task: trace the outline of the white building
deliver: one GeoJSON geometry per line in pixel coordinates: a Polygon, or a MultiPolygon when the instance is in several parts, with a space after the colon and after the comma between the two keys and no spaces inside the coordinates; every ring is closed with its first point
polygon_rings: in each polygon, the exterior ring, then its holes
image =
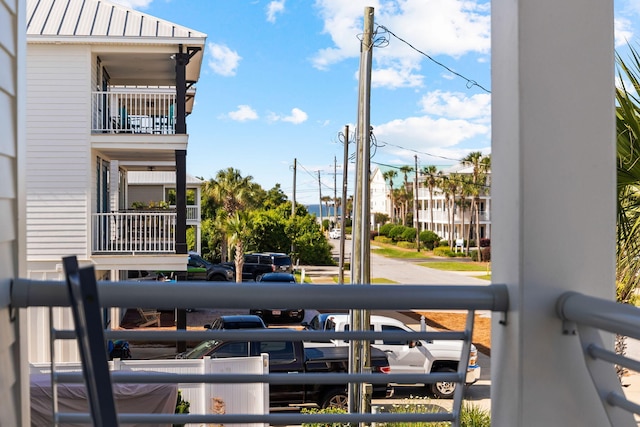
{"type": "MultiPolygon", "coordinates": [[[[26,181],[26,276],[35,279],[62,279],[61,257],[75,255],[81,264],[93,264],[100,280],[118,280],[125,277],[126,270],[186,270],[186,227],[191,213],[190,225],[199,223],[199,208],[187,209],[186,156],[187,146],[186,117],[193,109],[195,93],[194,84],[199,78],[206,35],[202,33],[106,1],[90,0],[28,0],[26,20],[27,47],[26,68],[27,78],[26,167],[29,171],[26,181]],[[167,171],[173,179],[176,206],[167,206],[164,188],[155,196],[151,185],[140,186],[150,175],[134,175],[134,171],[167,171]],[[146,209],[130,209],[139,196],[143,198],[146,209]]],[[[48,338],[39,333],[37,338],[32,336],[29,360],[38,361],[46,351],[48,338]]],[[[30,319],[33,331],[47,331],[48,319],[43,310],[32,310],[30,319]]],[[[56,320],[66,325],[71,318],[61,312],[56,320]]],[[[61,356],[72,361],[76,356],[73,350],[61,356]]],[[[119,313],[113,312],[111,324],[117,326],[119,313]]],[[[155,182],[156,188],[168,184],[155,182]]]]}

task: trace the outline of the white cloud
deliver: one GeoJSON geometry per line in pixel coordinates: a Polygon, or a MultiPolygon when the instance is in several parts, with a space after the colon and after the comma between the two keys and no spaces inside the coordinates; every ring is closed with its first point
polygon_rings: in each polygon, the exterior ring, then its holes
{"type": "Polygon", "coordinates": [[[208,43],[207,51],[210,58],[208,64],[210,69],[217,74],[224,76],[234,76],[236,73],[236,69],[242,57],[225,45],[213,43],[208,43]]]}
{"type": "MultiPolygon", "coordinates": [[[[489,54],[490,48],[490,17],[488,3],[481,3],[459,0],[433,0],[427,2],[423,0],[388,1],[360,0],[344,1],[340,0],[317,0],[315,4],[324,23],[323,32],[331,37],[333,45],[318,51],[313,59],[315,68],[324,69],[346,58],[359,56],[360,44],[356,36],[363,32],[363,13],[365,5],[374,7],[376,24],[384,25],[395,34],[428,55],[446,55],[457,57],[470,53],[489,54]]],[[[419,70],[424,57],[406,44],[380,29],[377,38],[383,37],[390,42],[385,48],[376,48],[374,58],[375,68],[379,68],[388,79],[382,79],[385,86],[396,87],[416,85],[415,71],[419,70]],[[388,70],[397,70],[394,77],[388,70]]]]}
{"type": "Polygon", "coordinates": [[[286,116],[281,116],[275,113],[269,113],[268,120],[273,122],[280,121],[287,122],[295,124],[299,124],[305,122],[308,118],[307,113],[298,108],[293,108],[290,115],[286,116]]]}
{"type": "Polygon", "coordinates": [[[632,24],[630,20],[625,18],[615,18],[614,23],[615,47],[619,47],[624,46],[632,39],[633,35],[633,31],[632,24]]]}
{"type": "Polygon", "coordinates": [[[258,119],[258,115],[255,110],[248,105],[239,105],[237,110],[228,113],[227,116],[231,119],[235,121],[239,121],[241,122],[258,119]]]}
{"type": "Polygon", "coordinates": [[[476,94],[469,97],[462,93],[454,92],[445,92],[437,90],[424,95],[419,102],[424,112],[428,114],[457,119],[474,120],[478,122],[486,123],[490,122],[491,106],[491,96],[488,94],[476,94]]]}
{"type": "Polygon", "coordinates": [[[276,0],[270,2],[267,7],[267,21],[271,23],[275,23],[276,19],[276,15],[284,12],[285,4],[285,0],[276,0]]]}

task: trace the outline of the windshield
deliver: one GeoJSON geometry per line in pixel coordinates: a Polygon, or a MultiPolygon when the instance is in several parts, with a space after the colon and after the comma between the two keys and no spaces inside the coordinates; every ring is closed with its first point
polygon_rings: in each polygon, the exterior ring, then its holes
{"type": "Polygon", "coordinates": [[[196,359],[201,358],[206,355],[209,351],[220,343],[220,341],[214,340],[210,340],[208,341],[204,341],[199,344],[190,351],[185,354],[184,358],[189,359],[196,359]]]}

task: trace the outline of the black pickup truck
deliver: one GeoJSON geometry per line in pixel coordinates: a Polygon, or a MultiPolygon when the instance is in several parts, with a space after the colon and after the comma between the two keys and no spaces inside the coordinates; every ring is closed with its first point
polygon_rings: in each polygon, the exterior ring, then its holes
{"type": "MultiPolygon", "coordinates": [[[[204,341],[188,352],[180,354],[178,358],[196,359],[208,356],[218,358],[257,356],[266,352],[269,356],[269,373],[313,373],[330,372],[335,373],[348,372],[349,347],[305,347],[302,341],[224,341],[210,340],[204,341]]],[[[316,403],[321,408],[334,407],[347,408],[347,384],[326,385],[322,384],[293,384],[291,385],[270,385],[269,395],[271,407],[316,403]]],[[[379,350],[372,348],[371,353],[372,373],[377,374],[389,372],[389,365],[386,354],[379,350]]],[[[388,384],[373,384],[373,398],[383,398],[391,395],[391,389],[388,384]]]]}

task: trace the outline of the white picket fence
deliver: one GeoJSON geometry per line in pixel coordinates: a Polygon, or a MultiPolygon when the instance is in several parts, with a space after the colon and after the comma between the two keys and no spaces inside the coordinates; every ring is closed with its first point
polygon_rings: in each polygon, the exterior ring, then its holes
{"type": "MultiPolygon", "coordinates": [[[[190,403],[189,413],[194,414],[214,414],[222,412],[228,414],[269,414],[269,385],[265,383],[235,384],[178,383],[178,388],[181,392],[182,399],[190,403]]],[[[122,360],[118,359],[109,362],[110,370],[115,371],[133,371],[158,372],[176,374],[220,374],[224,373],[267,374],[269,365],[267,353],[256,357],[213,359],[209,358],[199,359],[134,360],[122,360]]],[[[78,363],[56,363],[55,368],[56,372],[67,372],[80,371],[82,366],[78,363]]],[[[51,373],[51,365],[47,363],[31,364],[31,374],[51,373]]],[[[261,426],[264,424],[236,424],[246,426],[261,426]]],[[[191,426],[205,427],[205,424],[187,424],[191,426]]],[[[140,408],[140,413],[145,412],[146,408],[140,408]]]]}

